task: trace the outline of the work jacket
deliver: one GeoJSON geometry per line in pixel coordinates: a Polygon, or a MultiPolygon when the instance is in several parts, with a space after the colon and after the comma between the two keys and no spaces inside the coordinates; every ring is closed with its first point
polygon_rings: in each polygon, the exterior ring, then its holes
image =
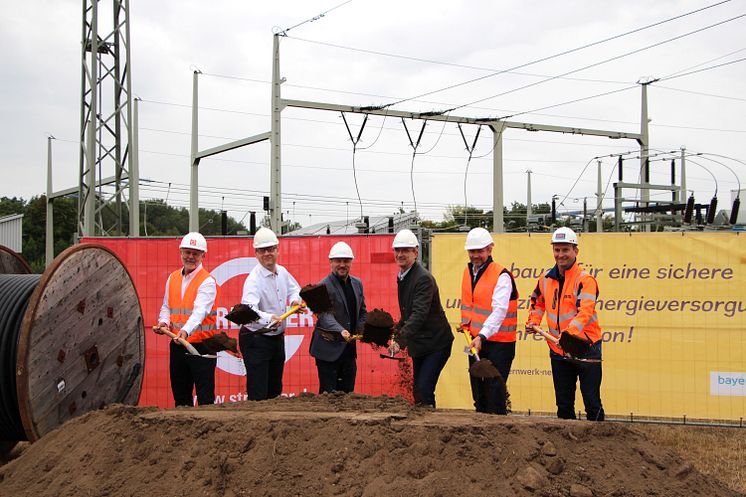
{"type": "Polygon", "coordinates": [[[465,268],[462,279],[461,304],[461,323],[463,328],[469,331],[472,337],[476,337],[482,329],[485,322],[493,312],[492,301],[495,288],[502,273],[506,273],[510,276],[512,289],[506,314],[495,333],[488,337],[488,341],[501,342],[516,342],[518,295],[517,289],[511,273],[501,265],[491,261],[479,276],[476,284],[472,284],[473,278],[470,264],[465,268]]]}
{"type": "MultiPolygon", "coordinates": [[[[207,270],[201,268],[188,285],[182,298],[181,291],[183,278],[181,269],[174,271],[169,277],[168,306],[170,310],[170,320],[174,329],[179,330],[186,324],[193,311],[195,301],[201,284],[208,278],[214,278],[207,270]]],[[[217,304],[219,300],[220,288],[216,283],[216,296],[210,311],[188,337],[187,341],[191,343],[197,343],[216,334],[216,319],[217,304]]]]}
{"type": "MultiPolygon", "coordinates": [[[[595,307],[598,294],[598,287],[595,278],[576,263],[565,271],[563,280],[556,265],[551,269],[545,272],[539,279],[536,287],[531,296],[531,309],[528,322],[533,325],[540,326],[542,317],[546,314],[549,333],[559,338],[561,331],[566,331],[581,338],[588,339],[594,344],[601,340],[601,331],[595,307]]],[[[548,341],[550,348],[558,354],[565,355],[560,347],[548,341]]]]}

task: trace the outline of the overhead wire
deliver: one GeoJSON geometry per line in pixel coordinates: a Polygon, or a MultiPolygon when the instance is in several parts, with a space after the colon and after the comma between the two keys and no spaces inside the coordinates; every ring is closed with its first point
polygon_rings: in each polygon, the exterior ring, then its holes
{"type": "MultiPolygon", "coordinates": [[[[661,25],[729,2],[731,0],[725,0],[701,8],[638,28],[571,49],[563,51],[537,59],[503,70],[466,81],[435,90],[427,92],[411,97],[399,100],[393,103],[387,104],[387,106],[394,106],[405,102],[411,100],[420,98],[468,84],[469,84],[503,74],[507,71],[511,71],[580,51],[595,46],[661,25]]],[[[451,111],[496,97],[489,97],[470,103],[447,110],[451,111]]],[[[580,70],[565,73],[552,78],[567,76],[580,70]]],[[[582,69],[588,69],[592,65],[582,69]]]]}
{"type": "Polygon", "coordinates": [[[482,125],[478,126],[472,145],[470,146],[466,139],[460,122],[458,124],[458,128],[464,143],[466,149],[468,153],[468,158],[466,164],[464,175],[464,225],[467,225],[468,207],[467,185],[469,166],[481,131],[482,125]]]}
{"type": "MultiPolygon", "coordinates": [[[[479,103],[542,84],[553,80],[560,76],[564,76],[583,71],[587,69],[595,67],[657,47],[704,31],[744,17],[746,13],[744,13],[716,23],[679,35],[630,51],[590,64],[577,68],[543,80],[525,85],[509,90],[448,109],[446,110],[449,112],[478,103],[479,103]]],[[[522,112],[501,117],[504,119],[526,113],[522,112]]],[[[700,71],[693,71],[690,73],[682,74],[681,76],[692,74],[700,71]]]]}
{"type": "MultiPolygon", "coordinates": [[[[506,70],[463,64],[417,57],[359,48],[338,44],[289,36],[288,39],[324,46],[361,53],[399,59],[465,69],[492,72],[496,75],[506,73],[522,76],[542,78],[547,76],[543,74],[520,72],[509,69],[504,69],[506,70]]],[[[588,78],[562,78],[568,80],[598,83],[613,84],[628,84],[630,81],[624,81],[588,78]]],[[[416,97],[404,99],[404,101],[413,101],[418,99],[416,97]]],[[[369,95],[379,97],[378,95],[369,95]]]]}
{"type": "Polygon", "coordinates": [[[352,166],[354,183],[360,207],[360,218],[362,223],[363,217],[363,207],[358,185],[355,161],[357,145],[361,139],[364,129],[368,119],[368,114],[363,115],[365,116],[356,138],[353,135],[348,123],[344,112],[341,112],[341,115],[353,146],[352,151],[352,166]]]}
{"type": "MultiPolygon", "coordinates": [[[[588,100],[636,88],[637,85],[632,86],[576,99],[555,104],[513,114],[499,118],[505,119],[525,114],[530,114],[536,112],[570,104],[588,100]]],[[[656,83],[659,81],[665,81],[691,75],[726,66],[746,60],[746,57],[739,59],[696,70],[655,79],[650,83],[656,83]]],[[[720,131],[745,132],[746,130],[716,130],[720,131]]],[[[657,125],[664,127],[678,127],[674,125],[657,125]]],[[[746,16],[745,14],[738,17],[746,16]]]]}
{"type": "Polygon", "coordinates": [[[346,0],[346,1],[331,8],[317,15],[303,21],[295,25],[290,27],[283,30],[279,30],[275,33],[281,36],[287,36],[287,32],[291,30],[301,26],[307,23],[313,22],[325,17],[325,15],[351,2],[353,0],[346,0]]]}

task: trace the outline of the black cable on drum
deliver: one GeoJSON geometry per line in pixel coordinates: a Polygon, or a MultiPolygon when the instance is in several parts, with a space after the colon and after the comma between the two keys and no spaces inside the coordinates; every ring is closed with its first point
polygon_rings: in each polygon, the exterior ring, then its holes
{"type": "Polygon", "coordinates": [[[42,275],[34,274],[0,274],[0,440],[18,441],[27,439],[20,417],[16,387],[16,357],[21,324],[29,302],[30,297],[40,280],[42,275]]]}

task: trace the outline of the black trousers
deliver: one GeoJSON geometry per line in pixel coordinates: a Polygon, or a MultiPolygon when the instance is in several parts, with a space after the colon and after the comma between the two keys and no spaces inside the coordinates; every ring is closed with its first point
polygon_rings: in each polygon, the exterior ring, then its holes
{"type": "MultiPolygon", "coordinates": [[[[194,406],[193,391],[196,387],[197,401],[199,405],[213,404],[215,399],[215,370],[218,359],[211,359],[189,355],[184,347],[171,341],[170,346],[170,357],[169,366],[171,387],[176,406],[194,406]]],[[[210,353],[201,343],[193,343],[194,347],[202,354],[210,353]]]]}
{"type": "Polygon", "coordinates": [[[357,369],[356,364],[356,351],[354,342],[346,346],[340,357],[335,361],[326,361],[316,358],[316,363],[319,380],[319,393],[338,391],[348,393],[353,392],[355,384],[356,374],[357,369]]]}
{"type": "Polygon", "coordinates": [[[246,328],[242,328],[239,333],[239,345],[246,371],[246,384],[248,400],[264,400],[277,397],[282,393],[282,382],[285,360],[285,347],[284,334],[277,335],[255,334],[246,328]]]}
{"type": "Polygon", "coordinates": [[[426,405],[436,408],[435,393],[436,385],[440,374],[451,354],[451,343],[446,347],[422,356],[416,357],[412,357],[413,369],[413,392],[414,400],[416,405],[426,405]]]}
{"type": "MultiPolygon", "coordinates": [[[[482,379],[469,375],[473,400],[477,412],[500,414],[507,414],[507,391],[506,384],[515,354],[516,342],[498,342],[484,341],[479,355],[481,360],[488,359],[497,369],[502,377],[502,380],[498,378],[490,379],[482,379]]],[[[469,355],[469,363],[470,367],[477,360],[469,355]]]]}
{"type": "Polygon", "coordinates": [[[556,401],[558,418],[567,419],[576,419],[574,401],[575,403],[576,384],[579,379],[587,420],[604,421],[604,413],[600,396],[600,387],[602,379],[602,372],[601,363],[575,363],[553,355],[551,359],[552,371],[556,401]]]}

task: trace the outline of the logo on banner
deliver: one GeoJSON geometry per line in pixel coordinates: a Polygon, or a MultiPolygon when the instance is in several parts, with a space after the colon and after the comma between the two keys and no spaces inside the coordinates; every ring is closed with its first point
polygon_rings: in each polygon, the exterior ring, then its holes
{"type": "Polygon", "coordinates": [[[730,372],[710,371],[710,395],[717,396],[746,396],[746,372],[730,372]]]}
{"type": "MultiPolygon", "coordinates": [[[[225,262],[221,264],[211,272],[212,276],[216,279],[217,284],[221,286],[226,282],[237,276],[248,275],[251,271],[258,263],[255,257],[240,257],[225,262]]],[[[217,368],[234,375],[241,376],[246,376],[245,366],[242,359],[223,351],[217,353],[217,368]]],[[[303,335],[286,335],[284,336],[285,342],[285,362],[287,363],[299,349],[303,339],[303,335]]]]}

